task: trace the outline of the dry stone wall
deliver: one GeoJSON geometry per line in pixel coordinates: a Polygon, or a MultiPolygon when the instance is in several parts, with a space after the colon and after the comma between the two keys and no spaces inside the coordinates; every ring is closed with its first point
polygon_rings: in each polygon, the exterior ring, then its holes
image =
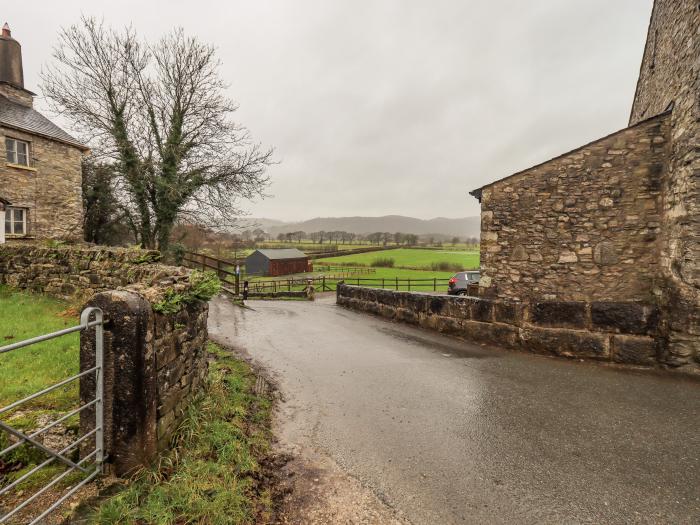
{"type": "Polygon", "coordinates": [[[19,289],[23,289],[67,299],[72,299],[79,296],[86,298],[98,292],[114,289],[136,283],[142,283],[177,273],[183,275],[188,272],[184,269],[178,269],[153,262],[160,258],[160,252],[132,249],[80,246],[63,246],[51,247],[41,243],[0,245],[0,284],[6,284],[19,289]]]}
{"type": "Polygon", "coordinates": [[[630,365],[670,367],[700,376],[700,360],[680,366],[668,355],[663,336],[659,333],[660,311],[653,305],[636,302],[596,301],[592,302],[560,301],[525,302],[483,298],[433,295],[422,293],[365,288],[340,284],[337,289],[337,303],[341,306],[457,336],[476,342],[548,355],[575,358],[584,358],[630,365]]]}
{"type": "MultiPolygon", "coordinates": [[[[169,293],[184,297],[192,290],[191,271],[181,267],[173,267],[153,262],[160,257],[160,252],[100,247],[72,246],[49,247],[39,244],[0,245],[0,283],[23,289],[75,300],[88,300],[86,306],[100,307],[104,313],[105,445],[113,473],[124,476],[142,465],[153,462],[160,452],[168,449],[173,435],[185,416],[187,407],[198,394],[207,374],[206,352],[208,304],[201,301],[183,301],[175,312],[165,314],[162,305],[169,293]]],[[[81,332],[81,371],[95,367],[95,328],[81,332]]],[[[95,386],[93,373],[81,378],[80,395],[84,402],[94,398],[95,386]]],[[[81,425],[86,432],[94,428],[94,408],[81,411],[81,425]]]]}
{"type": "Polygon", "coordinates": [[[486,297],[500,297],[514,300],[603,301],[650,301],[658,284],[662,202],[661,187],[670,136],[669,115],[662,115],[541,165],[492,184],[482,189],[481,273],[480,294],[486,297]]]}

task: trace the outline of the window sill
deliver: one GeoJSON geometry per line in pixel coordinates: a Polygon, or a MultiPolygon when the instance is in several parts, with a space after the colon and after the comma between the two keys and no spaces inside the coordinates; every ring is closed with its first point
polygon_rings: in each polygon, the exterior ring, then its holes
{"type": "Polygon", "coordinates": [[[6,165],[11,168],[20,169],[28,171],[36,172],[37,170],[36,168],[29,166],[11,163],[7,163],[6,165]]]}

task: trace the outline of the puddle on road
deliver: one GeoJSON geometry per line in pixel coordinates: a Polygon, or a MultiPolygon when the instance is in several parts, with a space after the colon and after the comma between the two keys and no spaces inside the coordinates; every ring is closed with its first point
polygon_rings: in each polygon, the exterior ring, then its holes
{"type": "Polygon", "coordinates": [[[439,353],[444,357],[475,359],[500,357],[500,353],[485,350],[472,346],[457,340],[450,343],[444,343],[429,337],[402,331],[392,327],[378,327],[379,331],[413,345],[427,348],[435,353],[439,353]]]}

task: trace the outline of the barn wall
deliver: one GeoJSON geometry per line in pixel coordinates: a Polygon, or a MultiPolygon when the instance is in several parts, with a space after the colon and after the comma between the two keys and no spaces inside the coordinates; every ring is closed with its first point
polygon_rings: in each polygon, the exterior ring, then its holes
{"type": "Polygon", "coordinates": [[[268,276],[280,276],[306,272],[308,268],[308,258],[302,259],[294,259],[274,260],[270,261],[268,276]]]}
{"type": "Polygon", "coordinates": [[[480,296],[524,301],[528,299],[569,301],[651,301],[659,276],[662,187],[668,153],[670,117],[664,114],[541,165],[485,187],[482,192],[481,270],[480,296]]]}
{"type": "Polygon", "coordinates": [[[267,275],[269,267],[269,260],[262,254],[258,252],[254,252],[254,253],[247,257],[245,265],[246,269],[246,273],[249,275],[267,275]]]}

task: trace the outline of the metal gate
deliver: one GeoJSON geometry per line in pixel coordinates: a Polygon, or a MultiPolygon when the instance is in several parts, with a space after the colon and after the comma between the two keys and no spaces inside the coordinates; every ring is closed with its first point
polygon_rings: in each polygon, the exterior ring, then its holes
{"type": "Polygon", "coordinates": [[[6,523],[19,512],[75,471],[79,471],[86,477],[67,489],[44,510],[38,510],[38,516],[28,519],[30,524],[38,523],[74,493],[101,473],[104,458],[103,447],[103,314],[99,308],[87,308],[82,312],[79,325],[0,347],[0,354],[21,349],[47,340],[95,327],[96,347],[95,366],[0,409],[0,417],[11,413],[26,403],[91,374],[95,375],[95,398],[88,401],[42,428],[28,433],[23,432],[0,420],[0,431],[8,434],[14,442],[0,452],[0,460],[12,451],[21,446],[34,447],[44,453],[47,459],[29,470],[10,483],[0,486],[0,501],[8,501],[8,496],[14,493],[16,499],[22,483],[56,461],[65,465],[65,470],[48,482],[27,498],[13,504],[12,508],[6,508],[0,503],[0,523],[6,523]],[[95,413],[95,427],[60,450],[54,450],[44,445],[41,436],[48,430],[93,406],[95,413]],[[95,447],[83,452],[80,460],[71,459],[76,448],[90,438],[94,439],[95,447]]]}

